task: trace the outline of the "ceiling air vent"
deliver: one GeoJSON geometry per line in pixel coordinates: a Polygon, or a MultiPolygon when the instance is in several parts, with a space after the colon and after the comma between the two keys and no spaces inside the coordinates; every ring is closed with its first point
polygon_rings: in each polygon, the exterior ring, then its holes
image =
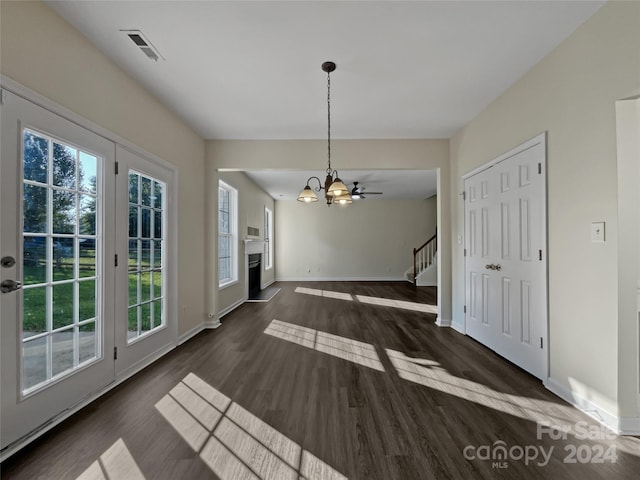
{"type": "Polygon", "coordinates": [[[142,51],[149,59],[156,61],[160,59],[164,60],[164,58],[153,45],[142,33],[140,30],[119,30],[126,34],[142,51]]]}

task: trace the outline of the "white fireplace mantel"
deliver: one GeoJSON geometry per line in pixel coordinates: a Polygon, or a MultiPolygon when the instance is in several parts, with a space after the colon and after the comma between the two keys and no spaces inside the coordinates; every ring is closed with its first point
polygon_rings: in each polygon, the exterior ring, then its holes
{"type": "Polygon", "coordinates": [[[265,243],[263,240],[255,239],[244,239],[245,249],[245,255],[260,253],[264,253],[264,247],[265,243]]]}

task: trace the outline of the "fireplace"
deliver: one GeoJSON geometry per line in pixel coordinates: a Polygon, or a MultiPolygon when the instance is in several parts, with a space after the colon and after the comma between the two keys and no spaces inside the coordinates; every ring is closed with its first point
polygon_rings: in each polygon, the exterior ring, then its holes
{"type": "Polygon", "coordinates": [[[246,267],[245,284],[245,290],[247,297],[247,301],[252,302],[267,302],[279,292],[280,288],[269,286],[263,289],[262,286],[262,261],[265,245],[264,241],[257,239],[252,239],[248,238],[244,240],[245,248],[245,263],[246,267]]]}
{"type": "Polygon", "coordinates": [[[251,299],[257,297],[261,290],[261,268],[262,253],[254,253],[248,255],[248,298],[251,299]]]}

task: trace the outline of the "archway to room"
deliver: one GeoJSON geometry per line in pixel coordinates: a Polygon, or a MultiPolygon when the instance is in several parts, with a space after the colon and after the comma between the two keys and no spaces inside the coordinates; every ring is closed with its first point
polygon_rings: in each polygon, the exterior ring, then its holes
{"type": "MultiPolygon", "coordinates": [[[[357,186],[363,198],[356,199],[347,207],[332,205],[329,209],[324,203],[323,191],[316,192],[320,200],[313,205],[305,205],[295,200],[310,176],[321,176],[323,171],[272,169],[216,169],[217,179],[235,184],[241,192],[248,189],[247,181],[256,186],[256,190],[241,194],[239,205],[238,252],[239,284],[232,294],[233,288],[217,291],[217,312],[223,316],[246,300],[249,286],[243,250],[263,239],[264,216],[269,209],[268,200],[259,190],[266,192],[273,200],[275,252],[275,276],[263,278],[263,286],[275,280],[294,281],[390,281],[409,286],[413,269],[413,251],[437,232],[442,232],[441,199],[438,195],[440,178],[439,169],[406,169],[344,170],[339,174],[351,191],[357,186]],[[300,233],[304,231],[305,241],[300,243],[300,233]],[[285,251],[288,259],[282,259],[285,251]]],[[[429,290],[428,313],[437,313],[441,325],[442,289],[438,288],[441,276],[440,245],[433,244],[434,261],[431,284],[426,282],[416,290],[429,290]]]]}
{"type": "MultiPolygon", "coordinates": [[[[436,220],[438,236],[438,320],[437,325],[451,326],[451,224],[450,213],[451,191],[449,161],[449,142],[445,139],[363,139],[345,140],[341,139],[332,142],[332,152],[338,161],[334,162],[341,176],[351,171],[355,172],[360,178],[345,178],[346,182],[364,181],[360,174],[369,172],[389,170],[420,171],[430,170],[435,172],[437,181],[436,220]]],[[[214,214],[218,209],[217,187],[220,177],[228,172],[257,172],[270,171],[276,175],[283,172],[297,172],[299,176],[292,180],[293,190],[292,197],[297,196],[311,175],[322,176],[327,164],[322,160],[326,155],[326,142],[319,140],[209,140],[205,146],[205,178],[208,186],[206,203],[208,212],[207,239],[208,250],[207,261],[207,290],[212,293],[207,308],[213,322],[221,310],[218,303],[218,281],[216,268],[217,248],[217,224],[214,214]]],[[[305,217],[315,225],[323,225],[320,216],[332,213],[350,212],[317,204],[306,207],[313,209],[314,215],[305,217]]],[[[336,261],[334,252],[314,251],[312,257],[336,261]]],[[[357,238],[358,243],[379,241],[374,234],[366,238],[360,234],[357,238]]],[[[379,201],[368,197],[358,205],[373,204],[379,201]]],[[[398,277],[402,277],[412,260],[408,259],[398,277]]],[[[408,252],[420,244],[417,239],[415,245],[405,245],[408,252]]],[[[276,210],[274,223],[278,224],[278,214],[276,210]]],[[[305,207],[293,199],[294,204],[305,207]]],[[[327,223],[331,224],[331,218],[326,218],[327,223]]],[[[363,183],[369,190],[374,188],[363,183]]]]}
{"type": "MultiPolygon", "coordinates": [[[[443,317],[438,311],[442,303],[439,285],[441,273],[439,256],[440,248],[433,242],[434,263],[431,282],[416,288],[408,281],[413,273],[413,250],[423,244],[437,232],[442,232],[439,191],[439,169],[380,169],[370,170],[358,169],[341,171],[340,176],[352,193],[361,193],[349,206],[325,205],[323,191],[316,192],[320,201],[310,206],[295,200],[311,176],[322,176],[324,172],[313,170],[218,169],[217,173],[220,180],[243,185],[251,191],[241,194],[240,207],[239,250],[263,238],[265,225],[262,215],[268,208],[268,202],[260,192],[264,191],[273,199],[275,258],[275,274],[270,280],[305,282],[310,281],[395,282],[416,291],[429,292],[429,305],[403,305],[410,308],[427,308],[426,312],[443,317]],[[248,180],[256,189],[248,188],[242,177],[248,180]]],[[[218,311],[224,313],[241,299],[230,300],[227,292],[219,292],[218,311]]],[[[245,272],[245,256],[239,251],[239,272],[245,272]]],[[[365,302],[392,302],[398,299],[364,299],[365,302]]],[[[245,285],[245,297],[248,284],[246,276],[239,281],[245,285]]],[[[312,180],[310,184],[317,188],[319,182],[312,180]]]]}

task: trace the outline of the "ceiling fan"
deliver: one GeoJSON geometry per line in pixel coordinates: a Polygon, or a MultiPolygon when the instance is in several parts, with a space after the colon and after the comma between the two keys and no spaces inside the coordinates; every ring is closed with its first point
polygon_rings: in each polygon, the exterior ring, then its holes
{"type": "Polygon", "coordinates": [[[366,187],[358,187],[359,183],[358,181],[354,181],[353,183],[354,187],[351,191],[351,197],[355,200],[359,199],[363,199],[367,198],[363,195],[366,193],[366,195],[380,195],[384,193],[382,192],[375,192],[367,191],[365,192],[366,187]]]}

